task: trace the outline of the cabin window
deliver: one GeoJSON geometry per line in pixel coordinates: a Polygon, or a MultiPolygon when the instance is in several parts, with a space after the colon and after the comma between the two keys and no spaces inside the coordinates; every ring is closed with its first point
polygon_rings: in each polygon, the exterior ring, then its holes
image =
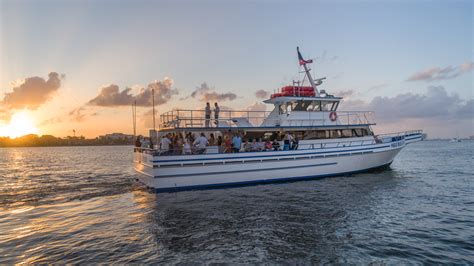
{"type": "Polygon", "coordinates": [[[358,129],[353,129],[352,132],[353,134],[352,135],[356,137],[359,137],[368,136],[369,134],[368,130],[364,128],[356,128],[358,129]]]}
{"type": "Polygon", "coordinates": [[[322,111],[322,108],[321,101],[317,101],[313,102],[315,103],[314,111],[322,111]]]}
{"type": "Polygon", "coordinates": [[[341,137],[345,138],[352,137],[352,130],[348,129],[344,129],[346,130],[341,130],[341,137]]]}

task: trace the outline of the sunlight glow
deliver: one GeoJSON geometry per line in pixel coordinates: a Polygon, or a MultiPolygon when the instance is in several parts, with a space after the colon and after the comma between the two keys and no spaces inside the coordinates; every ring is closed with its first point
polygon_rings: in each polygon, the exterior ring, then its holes
{"type": "Polygon", "coordinates": [[[0,136],[7,136],[11,138],[14,138],[29,134],[37,134],[38,130],[35,125],[32,119],[28,115],[27,113],[23,111],[13,115],[9,123],[10,124],[2,125],[0,123],[0,136]]]}

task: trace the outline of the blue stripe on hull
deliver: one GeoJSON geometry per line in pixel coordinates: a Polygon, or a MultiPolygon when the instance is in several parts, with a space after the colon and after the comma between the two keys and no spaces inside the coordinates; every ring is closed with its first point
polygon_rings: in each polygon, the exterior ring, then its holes
{"type": "Polygon", "coordinates": [[[260,180],[228,183],[220,184],[199,185],[182,187],[172,188],[162,188],[160,189],[148,187],[147,188],[156,193],[176,192],[180,191],[197,190],[215,189],[233,187],[249,186],[253,185],[273,183],[281,183],[298,181],[319,179],[329,177],[341,176],[345,175],[361,173],[384,168],[390,166],[392,162],[379,166],[361,170],[339,173],[322,175],[304,176],[276,179],[260,180]]]}
{"type": "Polygon", "coordinates": [[[199,173],[184,174],[180,174],[161,176],[154,176],[154,178],[165,178],[174,177],[189,176],[210,175],[223,174],[236,173],[255,172],[264,171],[268,171],[283,170],[300,168],[315,167],[324,166],[335,165],[338,163],[336,162],[333,162],[329,163],[324,163],[307,165],[291,166],[280,167],[272,168],[257,169],[253,169],[235,170],[230,172],[228,171],[213,172],[199,173]]]}

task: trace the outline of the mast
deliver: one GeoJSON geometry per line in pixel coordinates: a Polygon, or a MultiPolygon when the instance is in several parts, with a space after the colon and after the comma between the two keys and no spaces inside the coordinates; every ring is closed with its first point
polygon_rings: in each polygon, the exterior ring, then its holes
{"type": "Polygon", "coordinates": [[[313,79],[310,73],[311,68],[310,70],[307,66],[307,64],[313,63],[313,61],[312,59],[306,60],[304,60],[299,50],[299,47],[297,47],[297,50],[299,62],[300,65],[303,65],[305,72],[308,77],[310,83],[313,88],[314,88],[316,96],[320,95],[319,94],[319,92],[313,79]]]}
{"type": "Polygon", "coordinates": [[[153,113],[153,129],[154,133],[156,131],[155,120],[155,102],[154,97],[155,99],[154,94],[154,87],[152,90],[152,99],[153,111],[152,109],[153,113]]]}
{"type": "Polygon", "coordinates": [[[136,137],[136,99],[132,105],[132,109],[133,125],[133,129],[134,137],[136,137]]]}

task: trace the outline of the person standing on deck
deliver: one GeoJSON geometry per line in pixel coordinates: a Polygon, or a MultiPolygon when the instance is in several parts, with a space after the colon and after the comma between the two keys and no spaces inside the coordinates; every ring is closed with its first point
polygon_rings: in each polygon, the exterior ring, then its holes
{"type": "Polygon", "coordinates": [[[200,137],[197,138],[193,143],[193,145],[197,146],[198,150],[198,154],[203,154],[206,150],[207,144],[208,146],[208,141],[204,133],[201,133],[200,137]]]}
{"type": "Polygon", "coordinates": [[[218,118],[219,120],[220,107],[219,107],[217,102],[215,102],[214,106],[215,104],[214,114],[216,127],[220,126],[219,125],[219,122],[218,118]]]}
{"type": "Polygon", "coordinates": [[[210,103],[208,102],[206,103],[205,112],[205,127],[210,127],[210,123],[211,111],[210,103]]]}
{"type": "Polygon", "coordinates": [[[242,143],[242,139],[238,133],[236,133],[232,140],[232,149],[234,153],[238,153],[240,151],[242,143]]]}
{"type": "Polygon", "coordinates": [[[170,151],[170,146],[171,142],[169,138],[168,139],[168,135],[164,135],[161,140],[160,143],[160,154],[163,155],[169,155],[170,151]]]}

